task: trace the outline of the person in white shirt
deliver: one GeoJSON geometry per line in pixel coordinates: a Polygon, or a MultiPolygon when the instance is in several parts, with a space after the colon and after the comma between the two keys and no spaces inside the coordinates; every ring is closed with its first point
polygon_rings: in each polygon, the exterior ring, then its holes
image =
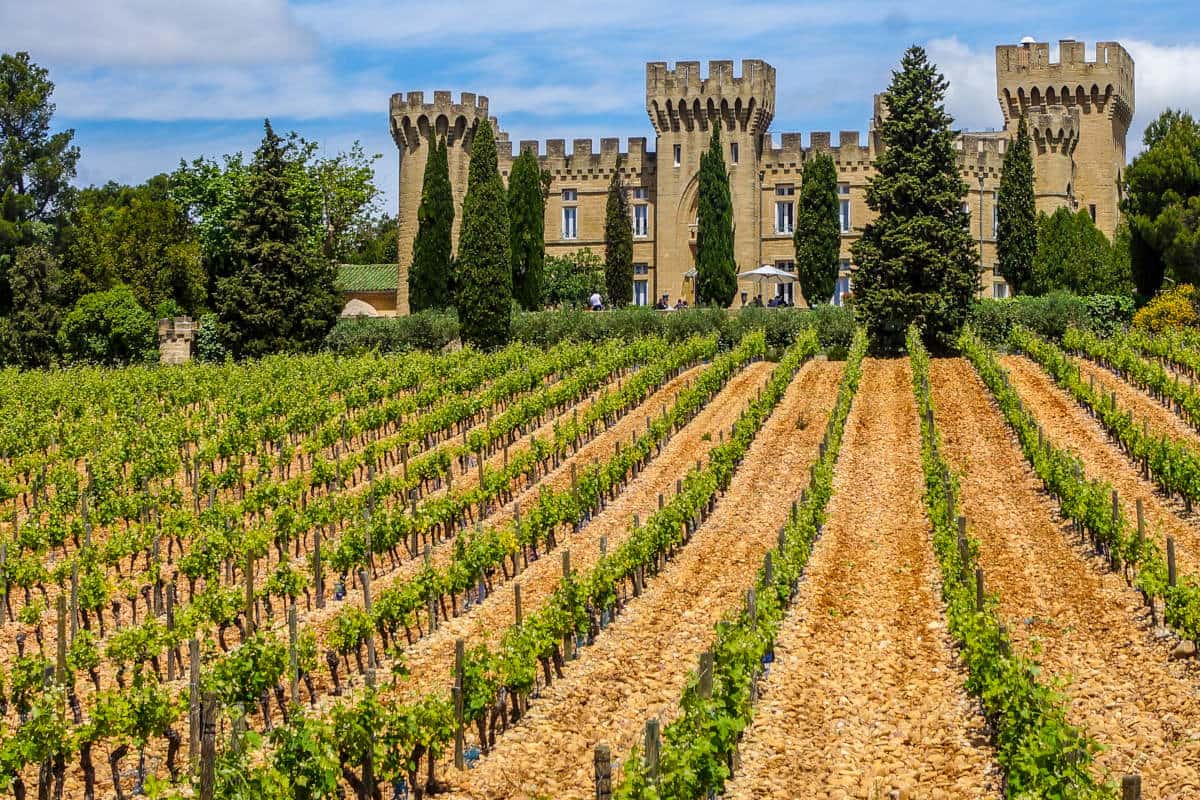
{"type": "Polygon", "coordinates": [[[603,306],[601,296],[598,292],[594,292],[589,299],[591,310],[596,311],[602,310],[603,306]]]}

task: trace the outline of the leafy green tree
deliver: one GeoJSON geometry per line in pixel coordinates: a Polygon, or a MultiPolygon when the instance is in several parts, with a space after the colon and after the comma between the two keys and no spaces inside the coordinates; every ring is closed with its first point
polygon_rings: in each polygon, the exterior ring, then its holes
{"type": "Polygon", "coordinates": [[[119,285],[112,289],[84,295],[66,315],[58,332],[59,345],[68,360],[112,366],[153,361],[157,356],[155,345],[156,332],[154,322],[149,313],[139,305],[132,291],[127,286],[119,285]]]}
{"type": "MultiPolygon", "coordinates": [[[[360,142],[355,141],[348,151],[322,158],[310,158],[310,173],[320,190],[322,227],[322,249],[327,260],[342,262],[352,251],[356,238],[356,228],[373,212],[380,193],[374,182],[374,162],[382,158],[381,154],[367,155],[360,142]]],[[[315,145],[310,145],[310,153],[315,153],[315,145]]]]}
{"type": "Polygon", "coordinates": [[[246,196],[229,225],[233,273],[219,280],[215,306],[223,333],[222,337],[235,357],[256,357],[275,352],[300,352],[317,348],[337,316],[341,301],[335,285],[334,265],[323,258],[306,225],[304,209],[299,207],[292,187],[296,172],[289,168],[288,143],[275,134],[268,119],[265,123],[265,134],[245,181],[246,196]]]}
{"type": "Polygon", "coordinates": [[[544,298],[545,304],[550,307],[582,308],[586,306],[592,293],[603,291],[605,286],[605,265],[600,256],[588,247],[562,256],[550,256],[546,257],[544,298]]]}
{"type": "Polygon", "coordinates": [[[489,121],[483,120],[478,124],[472,147],[458,252],[455,297],[463,342],[482,349],[492,349],[506,344],[510,334],[512,295],[512,271],[507,193],[499,174],[494,136],[489,121]]]}
{"type": "Polygon", "coordinates": [[[152,178],[143,185],[131,187],[110,183],[104,187],[84,189],[79,193],[65,237],[66,294],[71,301],[86,293],[109,289],[119,283],[128,284],[143,307],[153,310],[164,304],[174,305],[183,313],[196,314],[206,303],[206,279],[201,261],[200,246],[185,209],[172,198],[170,177],[164,174],[152,178]]]}
{"type": "Polygon", "coordinates": [[[57,349],[56,335],[60,317],[58,305],[59,283],[59,267],[57,261],[44,245],[31,245],[18,250],[8,276],[12,295],[10,315],[0,321],[0,362],[27,367],[49,367],[57,349]]]}
{"type": "Polygon", "coordinates": [[[27,51],[0,55],[0,314],[7,314],[12,300],[7,275],[18,248],[39,240],[38,223],[58,225],[71,195],[70,182],[76,173],[79,149],[71,144],[75,131],[49,132],[55,106],[50,100],[55,87],[46,70],[32,62],[27,51]]]}
{"type": "Polygon", "coordinates": [[[508,196],[512,264],[513,296],[525,310],[539,310],[542,306],[545,263],[544,228],[546,195],[542,186],[542,176],[536,156],[531,152],[521,152],[513,164],[509,179],[508,196]]]}
{"type": "Polygon", "coordinates": [[[726,307],[731,304],[737,290],[737,269],[733,252],[733,231],[731,194],[720,142],[720,121],[712,122],[712,133],[708,151],[702,155],[699,175],[696,280],[696,297],[699,304],[726,307]]]}
{"type": "Polygon", "coordinates": [[[377,215],[363,217],[356,224],[350,249],[341,260],[343,264],[398,264],[398,217],[394,214],[381,213],[377,215]]]}
{"type": "Polygon", "coordinates": [[[430,308],[443,309],[452,305],[452,230],[454,207],[448,168],[448,155],[445,140],[430,143],[423,180],[422,197],[418,212],[418,231],[413,244],[412,262],[408,275],[410,310],[415,313],[430,308]]]}
{"type": "Polygon", "coordinates": [[[855,260],[855,302],[877,352],[895,352],[903,347],[907,327],[915,322],[928,346],[942,351],[952,347],[979,286],[978,259],[961,204],[967,189],[958,172],[951,118],[944,110],[944,98],[948,83],[918,45],[908,48],[885,96],[888,112],[880,130],[885,147],[875,162],[876,174],[868,183],[867,203],[878,215],[851,249],[855,260]]]}
{"type": "Polygon", "coordinates": [[[605,229],[605,280],[609,304],[613,307],[624,307],[632,301],[633,279],[633,241],[631,213],[626,190],[621,183],[619,158],[608,189],[605,229]]]}
{"type": "Polygon", "coordinates": [[[839,267],[840,234],[836,165],[829,154],[819,153],[803,165],[801,187],[797,202],[794,244],[797,275],[804,298],[810,307],[829,302],[835,290],[839,267]]]}
{"type": "Polygon", "coordinates": [[[1025,118],[1021,116],[1018,125],[1017,136],[1005,154],[996,202],[998,219],[997,242],[998,270],[1015,292],[1020,293],[1026,290],[1032,275],[1034,257],[1037,250],[1037,216],[1034,191],[1034,175],[1030,139],[1025,118]]]}
{"type": "Polygon", "coordinates": [[[1164,276],[1169,274],[1178,282],[1193,282],[1200,273],[1200,126],[1189,113],[1167,109],[1147,128],[1143,139],[1148,148],[1133,160],[1126,171],[1127,192],[1123,207],[1130,230],[1130,252],[1134,279],[1138,292],[1144,296],[1153,295],[1162,285],[1164,276]]]}
{"type": "Polygon", "coordinates": [[[1039,295],[1061,290],[1083,295],[1094,294],[1118,294],[1132,290],[1132,281],[1129,272],[1118,272],[1120,265],[1107,238],[1093,223],[1089,213],[1084,210],[1074,214],[1064,207],[1056,210],[1053,215],[1039,214],[1037,221],[1037,249],[1026,293],[1039,295]]]}

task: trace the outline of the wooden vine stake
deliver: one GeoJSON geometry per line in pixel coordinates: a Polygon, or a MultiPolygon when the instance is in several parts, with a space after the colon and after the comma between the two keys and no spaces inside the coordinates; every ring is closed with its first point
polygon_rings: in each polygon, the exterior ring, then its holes
{"type": "Polygon", "coordinates": [[[1175,545],[1173,537],[1168,536],[1166,541],[1168,576],[1168,584],[1172,587],[1176,586],[1177,580],[1175,545]]]}
{"type": "Polygon", "coordinates": [[[217,714],[217,698],[213,691],[205,691],[199,713],[201,726],[200,746],[199,791],[199,800],[214,800],[217,714]]]}
{"type": "Polygon", "coordinates": [[[324,585],[321,556],[321,530],[319,526],[314,531],[313,560],[314,590],[316,608],[320,609],[324,608],[325,603],[324,598],[324,585]]]}
{"type": "Polygon", "coordinates": [[[465,747],[463,695],[465,650],[465,641],[458,637],[455,641],[455,683],[453,687],[453,697],[456,727],[455,732],[454,757],[455,767],[460,770],[465,769],[465,759],[464,755],[465,747]]]}
{"type": "Polygon", "coordinates": [[[66,597],[60,593],[57,598],[57,623],[56,682],[61,686],[66,684],[67,667],[66,658],[66,629],[66,597]]]}
{"type": "Polygon", "coordinates": [[[289,652],[290,695],[293,702],[299,703],[299,675],[298,652],[297,646],[298,642],[298,625],[296,604],[292,603],[288,610],[289,652]]]}
{"type": "MultiPolygon", "coordinates": [[[[359,570],[359,577],[363,588],[364,606],[365,613],[368,618],[372,618],[372,602],[370,584],[370,574],[369,570],[364,568],[359,570]]],[[[367,643],[369,676],[373,676],[374,671],[377,667],[376,647],[373,631],[368,637],[367,643]]]]}
{"type": "Polygon", "coordinates": [[[254,560],[252,556],[248,554],[246,560],[245,571],[245,611],[247,628],[248,632],[252,635],[256,628],[255,617],[254,574],[254,560]]]}
{"type": "Polygon", "coordinates": [[[520,626],[522,622],[521,593],[521,587],[519,583],[514,583],[514,608],[515,624],[520,626]]]}
{"type": "Polygon", "coordinates": [[[644,757],[647,776],[651,782],[657,784],[659,777],[660,733],[659,721],[656,717],[645,722],[644,757]]]}
{"type": "Polygon", "coordinates": [[[1121,786],[1122,800],[1141,800],[1142,796],[1141,785],[1141,779],[1139,774],[1123,775],[1121,786]]]}
{"type": "Polygon", "coordinates": [[[199,641],[194,638],[189,641],[189,759],[193,770],[197,769],[200,753],[201,727],[200,668],[200,662],[199,641]]]}
{"type": "Polygon", "coordinates": [[[713,680],[714,658],[711,648],[701,653],[699,662],[698,681],[698,691],[700,696],[704,698],[711,698],[713,689],[713,680]]]}
{"type": "Polygon", "coordinates": [[[595,747],[594,756],[595,800],[612,800],[612,758],[610,746],[600,743],[595,747]]]}

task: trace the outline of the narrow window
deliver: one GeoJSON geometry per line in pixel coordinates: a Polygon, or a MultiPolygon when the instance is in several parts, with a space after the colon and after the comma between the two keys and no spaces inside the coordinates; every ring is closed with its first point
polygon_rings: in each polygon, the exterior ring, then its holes
{"type": "Polygon", "coordinates": [[[562,238],[566,240],[573,240],[577,238],[577,215],[578,209],[574,206],[565,206],[562,210],[562,238]]]}
{"type": "Polygon", "coordinates": [[[794,229],[794,206],[792,200],[778,200],[775,205],[775,234],[791,234],[794,229]]]}
{"type": "Polygon", "coordinates": [[[851,224],[850,189],[849,184],[845,183],[838,183],[838,193],[840,196],[839,208],[840,224],[840,229],[843,234],[851,232],[851,224]]]}
{"type": "Polygon", "coordinates": [[[643,204],[633,206],[633,235],[636,237],[646,237],[648,234],[648,206],[643,204]]]}
{"type": "Polygon", "coordinates": [[[998,236],[998,194],[995,192],[992,193],[992,208],[993,212],[992,217],[992,238],[997,240],[998,236]]]}
{"type": "Polygon", "coordinates": [[[739,164],[739,147],[737,142],[730,143],[731,153],[731,160],[734,165],[739,164]]]}
{"type": "Polygon", "coordinates": [[[678,168],[681,164],[681,145],[676,143],[673,147],[673,152],[674,166],[678,168]]]}
{"type": "Polygon", "coordinates": [[[648,279],[633,280],[633,300],[635,306],[648,306],[648,279]]]}
{"type": "Polygon", "coordinates": [[[1089,211],[1093,225],[1096,221],[1096,204],[1089,204],[1089,211]]]}

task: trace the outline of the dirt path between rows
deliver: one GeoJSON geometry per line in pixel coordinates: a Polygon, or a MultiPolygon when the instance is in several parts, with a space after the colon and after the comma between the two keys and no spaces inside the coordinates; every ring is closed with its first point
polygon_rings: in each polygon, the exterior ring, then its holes
{"type": "Polygon", "coordinates": [[[1079,366],[1083,380],[1094,378],[1097,389],[1106,393],[1115,392],[1119,407],[1133,411],[1135,420],[1145,421],[1151,432],[1184,441],[1195,447],[1200,447],[1200,434],[1179,416],[1144,392],[1097,363],[1084,358],[1073,357],[1073,361],[1079,366]]]}
{"type": "MultiPolygon", "coordinates": [[[[735,376],[697,417],[671,438],[661,454],[588,524],[579,531],[560,534],[560,548],[529,565],[514,582],[521,585],[523,615],[540,609],[562,580],[562,549],[570,550],[572,571],[585,574],[599,561],[599,539],[606,536],[608,552],[614,552],[629,536],[634,515],[646,520],[657,508],[657,495],[673,496],[676,480],[682,476],[736,420],[758,388],[766,382],[775,364],[758,361],[735,376]]],[[[481,642],[497,649],[507,628],[515,622],[515,603],[512,588],[505,586],[486,598],[483,605],[440,626],[436,632],[405,649],[405,660],[411,672],[396,694],[408,701],[443,684],[448,688],[452,683],[456,638],[464,638],[470,647],[481,642]]]]}
{"type": "Polygon", "coordinates": [[[1053,444],[1066,449],[1082,460],[1087,476],[1108,480],[1118,492],[1124,514],[1131,520],[1136,519],[1136,499],[1143,499],[1147,536],[1154,536],[1165,551],[1165,536],[1174,536],[1180,574],[1195,573],[1200,567],[1200,517],[1185,514],[1182,503],[1164,498],[1151,481],[1143,480],[1140,472],[1109,437],[1098,421],[1093,419],[1034,362],[1023,356],[1003,356],[1000,363],[1009,371],[1013,385],[1043,427],[1046,435],[1053,444]]]}
{"type": "Polygon", "coordinates": [[[936,585],[936,564],[923,506],[919,430],[908,361],[868,359],[847,426],[822,539],[816,546],[797,600],[776,641],[774,665],[762,685],[764,693],[741,745],[741,767],[725,790],[727,798],[887,798],[891,796],[958,799],[999,796],[999,776],[981,717],[962,687],[964,677],[951,652],[936,585]]]}
{"type": "Polygon", "coordinates": [[[1068,680],[1069,718],[1104,745],[1098,764],[1115,776],[1140,772],[1144,797],[1166,800],[1200,796],[1200,702],[1194,685],[1195,671],[1169,659],[1168,650],[1154,638],[1138,595],[1121,578],[1087,556],[1026,463],[987,390],[967,362],[960,360],[937,360],[931,365],[931,379],[944,453],[961,482],[960,508],[981,544],[980,559],[989,589],[1000,593],[1000,617],[1021,649],[1037,658],[1049,677],[1068,680]]]}
{"type": "Polygon", "coordinates": [[[575,662],[568,663],[565,679],[556,682],[533,704],[528,715],[498,743],[496,750],[473,771],[448,774],[457,785],[453,798],[485,798],[518,797],[588,798],[593,796],[593,749],[600,742],[610,745],[614,753],[624,757],[640,736],[646,719],[657,716],[666,724],[677,715],[679,697],[701,651],[712,642],[714,624],[738,605],[789,512],[791,502],[807,482],[807,472],[835,399],[842,363],[815,362],[804,367],[756,439],[715,512],[671,562],[575,662]]]}

